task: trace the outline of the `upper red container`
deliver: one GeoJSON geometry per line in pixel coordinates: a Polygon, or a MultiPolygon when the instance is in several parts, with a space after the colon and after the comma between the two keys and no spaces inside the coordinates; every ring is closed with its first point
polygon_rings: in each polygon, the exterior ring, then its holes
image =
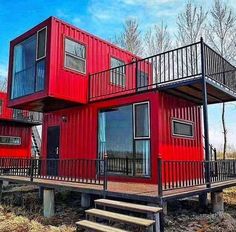
{"type": "Polygon", "coordinates": [[[89,74],[111,68],[111,57],[126,63],[132,62],[135,57],[134,55],[115,46],[97,37],[53,17],[51,17],[12,41],[10,47],[9,75],[8,96],[8,106],[23,109],[46,112],[56,110],[75,105],[84,104],[88,102],[88,96],[89,74]],[[24,56],[30,56],[35,57],[35,61],[30,60],[33,66],[25,64],[29,62],[24,56]],[[83,71],[74,70],[71,66],[80,65],[83,71]],[[24,57],[24,62],[19,63],[18,58],[24,57]],[[71,51],[73,44],[76,45],[76,51],[71,51]],[[45,51],[41,49],[42,45],[42,40],[45,45],[45,51]],[[27,80],[24,87],[24,81],[27,80]],[[32,84],[32,90],[29,89],[32,84]],[[43,55],[39,57],[41,52],[43,55]],[[36,52],[31,49],[36,49],[36,52]]]}

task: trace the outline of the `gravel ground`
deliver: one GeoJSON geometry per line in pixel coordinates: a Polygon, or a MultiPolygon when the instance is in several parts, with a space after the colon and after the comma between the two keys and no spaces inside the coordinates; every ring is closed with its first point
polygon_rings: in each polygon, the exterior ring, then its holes
{"type": "MultiPolygon", "coordinates": [[[[2,206],[0,206],[0,232],[10,232],[14,231],[19,232],[75,232],[75,222],[84,218],[84,212],[80,207],[80,198],[78,194],[67,192],[56,192],[56,215],[50,219],[46,219],[40,215],[42,215],[42,203],[38,197],[38,193],[34,187],[24,186],[15,186],[11,187],[7,187],[3,196],[2,206]]],[[[225,213],[210,214],[210,208],[203,211],[198,207],[198,202],[195,200],[185,200],[169,203],[168,208],[168,216],[165,217],[166,231],[169,232],[213,232],[236,232],[236,188],[231,188],[224,192],[225,206],[225,213]]],[[[139,232],[143,231],[137,228],[125,227],[131,231],[139,232]]]]}

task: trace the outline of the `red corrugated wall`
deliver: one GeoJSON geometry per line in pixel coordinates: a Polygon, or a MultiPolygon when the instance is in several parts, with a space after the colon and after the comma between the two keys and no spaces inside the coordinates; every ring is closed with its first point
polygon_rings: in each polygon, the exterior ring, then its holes
{"type": "Polygon", "coordinates": [[[12,136],[21,137],[21,145],[1,145],[0,143],[0,157],[20,157],[29,158],[31,155],[31,136],[32,130],[31,132],[31,127],[27,127],[13,124],[11,124],[8,122],[4,122],[0,121],[0,135],[3,136],[12,136]]]}
{"type": "Polygon", "coordinates": [[[134,55],[115,46],[97,37],[79,29],[53,17],[52,22],[51,39],[52,41],[50,49],[50,70],[49,95],[51,96],[67,100],[78,102],[86,103],[88,99],[88,75],[93,73],[108,69],[110,68],[110,58],[112,57],[120,59],[126,63],[130,63],[135,56],[134,55]],[[81,74],[68,69],[64,68],[64,38],[68,38],[81,43],[86,46],[86,74],[81,74]]]}
{"type": "Polygon", "coordinates": [[[201,127],[201,108],[193,103],[164,93],[159,93],[159,135],[160,147],[159,151],[162,156],[164,160],[202,160],[203,158],[202,132],[201,127]],[[185,138],[174,136],[172,134],[172,120],[173,118],[185,120],[189,121],[194,122],[194,138],[185,138]]]}

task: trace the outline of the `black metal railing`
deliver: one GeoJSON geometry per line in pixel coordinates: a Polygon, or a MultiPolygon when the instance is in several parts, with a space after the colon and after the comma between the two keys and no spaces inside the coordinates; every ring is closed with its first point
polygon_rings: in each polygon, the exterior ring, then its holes
{"type": "Polygon", "coordinates": [[[205,73],[206,77],[236,93],[236,76],[235,67],[232,65],[202,41],[165,52],[129,63],[124,65],[99,72],[90,75],[89,80],[89,99],[92,101],[140,92],[145,91],[152,90],[165,85],[196,79],[201,79],[203,74],[202,69],[202,64],[204,61],[205,73]],[[202,56],[203,51],[204,55],[202,56]]]}
{"type": "Polygon", "coordinates": [[[158,171],[158,176],[159,194],[162,195],[164,191],[185,188],[193,187],[203,185],[209,186],[213,183],[228,181],[236,178],[236,160],[228,160],[206,161],[172,161],[174,160],[169,161],[163,160],[160,158],[158,158],[158,167],[161,171],[158,171]],[[207,172],[206,171],[207,168],[209,168],[209,177],[206,176],[207,172]]]}
{"type": "Polygon", "coordinates": [[[126,157],[122,158],[114,157],[108,157],[107,162],[107,170],[108,174],[115,175],[113,174],[132,176],[141,177],[150,176],[150,167],[149,160],[146,160],[142,158],[132,158],[126,157]]]}
{"type": "Polygon", "coordinates": [[[39,124],[42,123],[43,118],[43,114],[39,112],[35,112],[29,111],[18,109],[13,109],[13,116],[12,114],[13,119],[20,121],[26,122],[35,123],[39,124]]]}
{"type": "Polygon", "coordinates": [[[97,159],[38,159],[30,158],[32,159],[14,158],[0,158],[0,171],[1,175],[14,176],[21,176],[30,178],[31,182],[34,179],[40,179],[55,180],[69,182],[73,182],[89,184],[103,185],[107,170],[107,165],[105,159],[101,160],[97,159]]]}

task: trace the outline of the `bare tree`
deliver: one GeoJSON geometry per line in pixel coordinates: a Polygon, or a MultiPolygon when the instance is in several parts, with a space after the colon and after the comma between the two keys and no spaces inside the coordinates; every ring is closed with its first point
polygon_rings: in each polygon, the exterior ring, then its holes
{"type": "MultiPolygon", "coordinates": [[[[231,7],[225,2],[221,0],[214,0],[212,8],[210,12],[211,14],[211,20],[209,25],[209,29],[207,34],[208,40],[211,45],[220,55],[224,57],[231,62],[235,60],[236,52],[235,48],[236,42],[236,16],[231,7]]],[[[225,120],[225,116],[226,106],[224,102],[222,105],[222,112],[221,119],[222,123],[224,140],[223,147],[223,158],[226,159],[227,139],[227,129],[225,120]]]]}
{"type": "Polygon", "coordinates": [[[145,55],[149,56],[157,54],[168,50],[171,49],[172,45],[170,34],[166,25],[162,22],[161,25],[154,25],[154,27],[149,29],[146,33],[144,37],[145,53],[145,55]]]}
{"type": "Polygon", "coordinates": [[[139,25],[137,20],[135,19],[127,19],[124,24],[123,27],[123,32],[121,32],[121,34],[117,36],[115,36],[114,43],[131,52],[134,54],[141,55],[142,53],[142,43],[141,32],[139,29],[139,25]]]}
{"type": "Polygon", "coordinates": [[[7,78],[0,76],[0,91],[2,92],[6,92],[7,88],[7,78]]]}
{"type": "Polygon", "coordinates": [[[207,17],[208,13],[204,10],[202,6],[199,6],[195,5],[190,1],[189,1],[182,12],[178,14],[177,19],[177,44],[180,45],[185,45],[193,43],[199,41],[201,36],[204,36],[204,32],[205,24],[207,17]]]}

